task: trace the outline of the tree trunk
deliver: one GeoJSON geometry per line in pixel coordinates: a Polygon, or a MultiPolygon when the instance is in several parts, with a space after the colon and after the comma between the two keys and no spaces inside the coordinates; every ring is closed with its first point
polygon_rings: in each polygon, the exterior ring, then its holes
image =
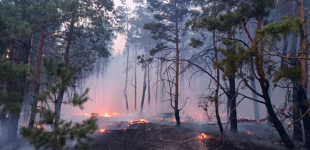
{"type": "Polygon", "coordinates": [[[9,121],[9,117],[6,116],[9,115],[9,114],[7,109],[4,105],[1,111],[0,118],[2,130],[2,136],[3,138],[6,137],[4,138],[8,137],[8,131],[9,123],[8,125],[9,121]]]}
{"type": "Polygon", "coordinates": [[[147,85],[148,87],[147,86],[148,90],[148,106],[150,106],[150,93],[151,95],[150,90],[150,67],[148,63],[147,66],[147,73],[148,71],[147,78],[147,83],[148,81],[147,85]]]}
{"type": "Polygon", "coordinates": [[[303,131],[301,126],[301,122],[297,119],[300,119],[301,115],[300,108],[299,104],[300,102],[298,94],[299,94],[298,91],[298,83],[293,83],[293,122],[294,120],[293,129],[293,137],[295,141],[302,142],[303,140],[303,131]]]}
{"type": "Polygon", "coordinates": [[[235,90],[236,92],[235,85],[235,78],[233,77],[231,78],[230,76],[229,81],[230,90],[229,92],[231,104],[230,102],[231,117],[230,115],[231,122],[230,125],[230,130],[231,132],[235,132],[235,134],[238,130],[237,125],[237,108],[235,108],[236,106],[236,94],[235,90]]]}
{"type": "MultiPolygon", "coordinates": [[[[285,36],[283,38],[283,48],[282,55],[285,56],[286,56],[288,45],[288,38],[289,37],[285,36]]],[[[285,66],[285,58],[281,58],[281,66],[285,66]]]]}
{"type": "MultiPolygon", "coordinates": [[[[30,112],[31,108],[31,104],[33,100],[34,90],[35,84],[32,82],[27,85],[27,93],[24,97],[23,104],[23,109],[25,113],[24,114],[23,119],[26,127],[27,126],[29,125],[30,112]]],[[[26,61],[26,64],[28,64],[27,74],[26,78],[26,82],[28,80],[30,75],[31,61],[31,56],[33,40],[33,36],[32,34],[31,38],[25,40],[25,44],[26,43],[23,47],[24,54],[23,55],[25,56],[23,56],[26,61]]]]}
{"type": "Polygon", "coordinates": [[[127,19],[127,41],[126,45],[127,51],[127,59],[126,74],[125,85],[123,94],[124,94],[126,105],[127,114],[129,114],[128,102],[127,89],[128,80],[129,64],[129,51],[128,36],[129,32],[128,23],[128,16],[127,19]]]}
{"type": "Polygon", "coordinates": [[[161,92],[161,96],[160,94],[161,98],[160,96],[161,107],[161,111],[163,114],[163,110],[164,96],[164,84],[163,80],[162,75],[163,62],[161,60],[160,65],[160,75],[161,85],[160,83],[161,88],[160,86],[161,92]]]}
{"type": "MultiPolygon", "coordinates": [[[[224,131],[222,126],[221,119],[219,113],[219,83],[220,79],[219,68],[220,67],[216,66],[216,79],[217,77],[216,86],[214,99],[215,107],[215,112],[217,121],[221,135],[224,131]]],[[[216,46],[215,35],[216,37],[215,31],[213,31],[213,44],[215,55],[215,60],[216,62],[214,63],[218,64],[219,60],[218,59],[218,52],[216,46]]]]}
{"type": "Polygon", "coordinates": [[[128,76],[129,67],[128,69],[129,61],[129,47],[127,44],[127,59],[126,74],[125,85],[124,90],[124,94],[126,105],[127,115],[129,112],[128,103],[127,90],[128,76]]]}
{"type": "MultiPolygon", "coordinates": [[[[135,72],[134,76],[135,80],[135,87],[134,85],[135,91],[135,111],[138,109],[136,109],[137,95],[137,63],[135,60],[135,72]]],[[[137,59],[137,48],[135,48],[135,59],[137,59]]]]}
{"type": "Polygon", "coordinates": [[[146,67],[144,70],[144,77],[143,88],[142,97],[140,110],[140,114],[144,113],[143,112],[144,101],[145,97],[146,85],[146,67]]]}
{"type": "MultiPolygon", "coordinates": [[[[227,103],[226,105],[227,109],[227,122],[230,118],[230,102],[231,100],[230,95],[226,95],[227,103]]],[[[229,91],[229,88],[225,80],[223,78],[223,82],[226,90],[229,91]]]]}
{"type": "MultiPolygon", "coordinates": [[[[40,35],[40,40],[38,53],[37,58],[36,74],[35,91],[34,97],[35,96],[39,94],[40,82],[40,72],[42,64],[43,46],[44,46],[45,34],[45,23],[42,23],[41,28],[42,26],[42,29],[40,35]]],[[[35,120],[35,118],[37,111],[37,104],[38,102],[36,98],[34,98],[31,108],[32,111],[31,112],[28,128],[31,129],[33,128],[35,120]]]]}
{"type": "MultiPolygon", "coordinates": [[[[287,149],[293,149],[296,147],[295,146],[288,135],[284,127],[281,122],[278,118],[276,114],[273,109],[269,95],[269,81],[266,79],[264,69],[264,65],[263,67],[264,61],[264,56],[261,54],[264,53],[264,49],[260,47],[258,47],[258,40],[259,39],[255,38],[252,44],[254,46],[257,48],[257,54],[258,54],[255,59],[255,63],[257,72],[260,79],[259,80],[259,81],[263,95],[263,99],[265,100],[265,104],[269,115],[269,119],[274,125],[274,126],[278,132],[284,144],[287,149]]],[[[263,18],[262,17],[258,17],[257,24],[257,29],[260,30],[263,22],[263,18]]]]}
{"type": "MultiPolygon", "coordinates": [[[[16,63],[17,64],[19,64],[21,57],[21,52],[23,45],[23,43],[20,43],[17,50],[16,63]]],[[[23,41],[23,37],[20,37],[20,41],[23,41]]]]}
{"type": "MultiPolygon", "coordinates": [[[[156,86],[155,99],[155,106],[157,110],[157,106],[158,94],[158,84],[159,80],[158,82],[159,76],[159,59],[157,63],[156,76],[156,86]]],[[[159,55],[160,54],[156,55],[159,56],[159,55]]]]}
{"type": "Polygon", "coordinates": [[[293,143],[287,133],[281,122],[278,118],[273,109],[268,93],[268,89],[264,87],[263,83],[261,83],[261,85],[263,92],[265,103],[269,116],[270,121],[274,124],[274,126],[278,132],[284,144],[287,149],[294,149],[295,147],[293,143]]]}
{"type": "MultiPolygon", "coordinates": [[[[75,19],[76,11],[74,11],[72,15],[72,17],[70,23],[68,35],[67,37],[68,37],[67,45],[66,45],[64,57],[65,67],[68,67],[69,65],[69,53],[73,36],[74,28],[75,19]]],[[[65,85],[62,83],[61,83],[57,98],[56,108],[58,109],[54,110],[57,112],[57,121],[56,123],[57,125],[60,119],[61,111],[61,106],[63,102],[64,92],[65,94],[66,89],[65,85]]],[[[53,126],[55,127],[56,130],[57,128],[57,126],[53,126]]]]}
{"type": "Polygon", "coordinates": [[[8,135],[8,142],[16,142],[17,138],[18,120],[19,122],[20,112],[13,112],[15,113],[10,113],[9,120],[8,135]]]}
{"type": "MultiPolygon", "coordinates": [[[[259,120],[260,118],[259,114],[259,110],[258,103],[255,101],[253,101],[254,112],[255,120],[259,120]]],[[[255,79],[254,79],[250,81],[250,86],[251,84],[252,89],[256,91],[256,86],[255,79]]],[[[254,76],[253,72],[254,68],[250,70],[249,69],[250,76],[254,78],[254,76]]],[[[253,92],[252,91],[252,96],[254,99],[258,99],[257,95],[253,92]]]]}
{"type": "Polygon", "coordinates": [[[305,114],[306,113],[309,107],[309,103],[307,99],[307,92],[306,94],[308,78],[307,62],[308,54],[307,27],[307,23],[304,6],[304,0],[297,0],[297,6],[298,4],[297,10],[298,18],[299,16],[302,21],[302,25],[300,27],[300,51],[301,53],[299,57],[300,57],[301,75],[301,84],[299,90],[298,95],[300,102],[300,106],[302,114],[304,114],[303,120],[304,132],[306,140],[307,148],[308,149],[310,149],[310,118],[309,114],[305,114]]]}
{"type": "MultiPolygon", "coordinates": [[[[293,119],[294,123],[293,130],[293,137],[295,141],[303,141],[303,133],[301,124],[300,120],[297,120],[301,117],[301,113],[299,104],[300,100],[298,98],[298,84],[300,83],[293,83],[293,119]]],[[[291,52],[296,52],[297,44],[297,36],[294,34],[293,33],[292,39],[291,52]]],[[[300,62],[297,60],[293,60],[293,66],[300,66],[300,62]]],[[[296,57],[296,54],[292,55],[296,57]]]]}
{"type": "MultiPolygon", "coordinates": [[[[176,123],[177,127],[180,127],[180,120],[179,111],[180,111],[178,107],[179,103],[179,39],[178,20],[176,16],[175,26],[175,34],[176,36],[175,40],[176,50],[176,64],[175,69],[176,71],[175,76],[176,74],[175,81],[175,101],[174,108],[176,123]]],[[[178,10],[176,2],[175,5],[175,9],[176,15],[177,17],[178,15],[178,10]]]]}

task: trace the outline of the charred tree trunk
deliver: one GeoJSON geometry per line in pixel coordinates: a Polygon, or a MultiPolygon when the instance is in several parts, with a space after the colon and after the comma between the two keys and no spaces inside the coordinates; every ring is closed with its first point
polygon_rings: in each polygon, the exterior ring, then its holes
{"type": "MultiPolygon", "coordinates": [[[[175,29],[175,33],[176,37],[175,39],[176,51],[176,57],[175,76],[176,74],[175,81],[175,101],[174,108],[176,123],[177,127],[180,127],[180,120],[179,111],[180,111],[178,107],[179,103],[179,37],[178,20],[176,16],[175,29]]],[[[175,9],[176,15],[177,17],[178,15],[178,10],[176,2],[175,5],[175,9]]]]}
{"type": "Polygon", "coordinates": [[[309,103],[307,99],[307,91],[306,93],[307,88],[308,76],[307,62],[308,54],[307,27],[307,22],[305,12],[304,4],[304,0],[297,0],[297,12],[298,16],[302,21],[302,23],[300,27],[300,51],[301,53],[299,57],[300,58],[301,74],[301,82],[298,94],[299,99],[300,103],[300,107],[302,114],[305,114],[303,118],[302,117],[303,121],[304,133],[306,139],[307,149],[310,149],[310,115],[306,114],[309,108],[309,103]]]}
{"type": "MultiPolygon", "coordinates": [[[[138,109],[136,109],[137,95],[137,64],[135,61],[135,73],[134,74],[135,82],[134,86],[135,90],[135,111],[138,109]]],[[[137,57],[137,49],[135,48],[135,60],[137,57]]],[[[138,46],[134,46],[136,47],[138,46]]]]}
{"type": "MultiPolygon", "coordinates": [[[[42,64],[43,46],[44,46],[45,34],[45,23],[42,23],[42,29],[40,35],[40,40],[38,53],[37,57],[36,74],[35,80],[36,78],[35,87],[35,96],[39,94],[40,82],[40,72],[42,64]]],[[[28,128],[31,129],[33,128],[35,120],[35,118],[37,111],[37,104],[38,102],[36,98],[34,98],[31,108],[32,111],[31,112],[28,128]]]]}
{"type": "Polygon", "coordinates": [[[230,127],[230,131],[236,133],[238,131],[237,124],[237,108],[235,108],[236,106],[236,94],[235,90],[236,92],[235,85],[235,78],[233,77],[231,78],[230,76],[229,80],[230,92],[229,90],[230,99],[230,103],[231,101],[230,106],[231,114],[230,118],[231,120],[230,127]]]}
{"type": "Polygon", "coordinates": [[[160,86],[161,92],[161,96],[160,94],[161,98],[160,96],[161,107],[161,111],[163,114],[163,110],[164,96],[164,84],[162,76],[163,63],[161,60],[160,65],[160,75],[161,85],[160,83],[161,88],[160,86]]]}
{"type": "Polygon", "coordinates": [[[125,85],[123,94],[124,94],[126,105],[127,114],[129,114],[128,102],[127,89],[128,80],[129,64],[129,46],[128,41],[129,43],[128,38],[129,31],[128,24],[128,17],[126,18],[127,20],[127,30],[126,28],[127,32],[127,41],[126,45],[127,51],[127,55],[126,74],[125,85]]]}
{"type": "Polygon", "coordinates": [[[144,79],[143,86],[142,97],[140,110],[140,114],[144,113],[143,112],[144,101],[145,97],[146,85],[146,67],[144,70],[144,79]]]}
{"type": "Polygon", "coordinates": [[[127,59],[126,74],[125,85],[124,90],[124,94],[126,105],[127,115],[129,112],[128,104],[127,89],[128,78],[129,64],[129,47],[127,44],[126,48],[127,46],[127,59]]]}
{"type": "Polygon", "coordinates": [[[301,126],[301,122],[299,120],[301,116],[300,105],[299,107],[300,100],[298,99],[303,97],[299,97],[298,94],[301,94],[298,91],[298,83],[294,83],[293,86],[293,122],[294,120],[293,127],[293,137],[295,141],[297,141],[302,142],[303,140],[303,131],[301,126]]]}
{"type": "MultiPolygon", "coordinates": [[[[158,82],[159,76],[159,59],[157,63],[156,76],[156,86],[155,99],[155,106],[157,110],[157,106],[158,94],[158,84],[159,80],[158,82]]],[[[156,55],[159,56],[159,55],[160,54],[156,55]]]]}
{"type": "MultiPolygon", "coordinates": [[[[298,83],[293,83],[293,119],[294,123],[293,130],[293,137],[295,141],[303,141],[303,133],[301,124],[300,120],[297,120],[301,117],[301,113],[299,103],[300,102],[298,98],[298,83]]],[[[297,36],[294,34],[293,33],[291,49],[290,51],[292,52],[296,52],[297,44],[297,36]]],[[[300,66],[300,62],[297,60],[293,60],[293,65],[298,66],[296,65],[300,66]]]]}
{"type": "Polygon", "coordinates": [[[150,106],[150,96],[151,98],[150,93],[151,95],[150,90],[150,67],[148,63],[147,66],[147,74],[148,72],[147,76],[147,80],[148,84],[147,82],[148,94],[148,106],[150,106]]]}

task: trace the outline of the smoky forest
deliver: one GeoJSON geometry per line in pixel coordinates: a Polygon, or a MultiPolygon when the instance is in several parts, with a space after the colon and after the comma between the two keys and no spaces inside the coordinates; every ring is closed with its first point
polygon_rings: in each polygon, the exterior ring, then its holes
{"type": "Polygon", "coordinates": [[[0,0],[0,150],[287,150],[310,150],[310,63],[310,45],[310,0],[0,0]]]}

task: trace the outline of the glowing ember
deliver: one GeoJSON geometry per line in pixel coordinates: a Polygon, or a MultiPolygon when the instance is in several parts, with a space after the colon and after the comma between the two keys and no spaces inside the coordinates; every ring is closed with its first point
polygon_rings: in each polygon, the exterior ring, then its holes
{"type": "Polygon", "coordinates": [[[101,134],[102,133],[105,132],[105,129],[100,129],[101,134]]]}
{"type": "Polygon", "coordinates": [[[248,130],[247,134],[253,134],[253,132],[249,131],[248,130]]]}
{"type": "Polygon", "coordinates": [[[123,131],[126,131],[126,128],[124,128],[123,131]]]}
{"type": "Polygon", "coordinates": [[[140,119],[136,121],[130,121],[130,124],[135,124],[142,123],[143,124],[148,122],[148,121],[144,119],[140,119]]]}
{"type": "Polygon", "coordinates": [[[200,133],[202,134],[197,137],[200,139],[205,139],[210,138],[204,133],[200,133]]]}
{"type": "Polygon", "coordinates": [[[203,147],[203,144],[200,140],[199,142],[203,147]]]}
{"type": "Polygon", "coordinates": [[[45,127],[43,126],[38,125],[34,125],[35,128],[41,128],[45,129],[45,127]]]}

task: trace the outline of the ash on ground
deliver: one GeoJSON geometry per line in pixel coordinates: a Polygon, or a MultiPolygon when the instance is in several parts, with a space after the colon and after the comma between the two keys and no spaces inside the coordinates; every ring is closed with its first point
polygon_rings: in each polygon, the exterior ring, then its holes
{"type": "Polygon", "coordinates": [[[249,134],[250,133],[244,131],[240,131],[236,134],[233,134],[228,131],[224,132],[226,136],[224,141],[219,139],[219,133],[216,129],[215,130],[216,126],[211,126],[195,125],[191,124],[183,123],[181,128],[175,127],[164,124],[154,123],[144,123],[140,124],[134,124],[134,128],[129,127],[122,130],[107,130],[101,133],[96,133],[94,136],[94,140],[91,145],[91,150],[162,150],[215,150],[213,149],[222,150],[270,150],[278,150],[285,149],[282,144],[276,144],[271,140],[257,135],[253,133],[249,134]]]}

